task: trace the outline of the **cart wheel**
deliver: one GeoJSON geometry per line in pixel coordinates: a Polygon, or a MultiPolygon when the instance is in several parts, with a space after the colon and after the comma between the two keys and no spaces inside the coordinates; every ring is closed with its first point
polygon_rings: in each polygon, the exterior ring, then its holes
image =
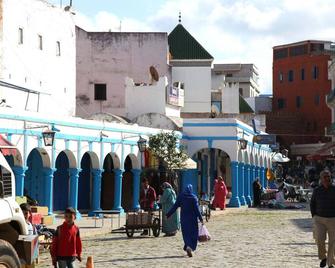
{"type": "Polygon", "coordinates": [[[128,238],[132,238],[134,234],[134,229],[129,229],[127,226],[126,228],[126,234],[128,238]]]}
{"type": "Polygon", "coordinates": [[[153,221],[152,228],[153,234],[156,238],[157,237],[160,235],[160,220],[159,218],[155,218],[153,221]]]}

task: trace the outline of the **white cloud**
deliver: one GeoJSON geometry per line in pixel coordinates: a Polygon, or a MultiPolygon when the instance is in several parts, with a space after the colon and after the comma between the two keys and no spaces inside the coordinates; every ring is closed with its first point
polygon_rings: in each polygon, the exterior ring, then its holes
{"type": "Polygon", "coordinates": [[[276,45],[310,39],[335,40],[335,27],[333,21],[335,10],[335,0],[283,0],[279,1],[259,0],[192,0],[192,4],[187,0],[170,0],[162,4],[155,13],[141,21],[135,18],[120,18],[110,12],[100,12],[93,18],[89,18],[80,13],[76,15],[77,24],[87,30],[102,31],[120,31],[120,19],[122,23],[122,31],[165,31],[169,32],[176,26],[178,19],[178,12],[182,11],[182,23],[197,40],[214,56],[216,63],[222,62],[227,63],[232,62],[255,63],[260,72],[260,82],[262,92],[272,92],[272,47],[276,45]]]}

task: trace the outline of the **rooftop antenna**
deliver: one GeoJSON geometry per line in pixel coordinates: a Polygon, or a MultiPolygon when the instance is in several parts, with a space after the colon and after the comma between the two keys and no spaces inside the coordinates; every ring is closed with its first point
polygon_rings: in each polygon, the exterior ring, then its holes
{"type": "Polygon", "coordinates": [[[72,7],[72,0],[70,0],[70,7],[72,7]]]}
{"type": "Polygon", "coordinates": [[[178,21],[180,25],[181,22],[181,12],[179,12],[179,18],[178,21]]]}
{"type": "Polygon", "coordinates": [[[122,20],[120,20],[119,32],[120,31],[121,33],[122,25],[122,20]]]}

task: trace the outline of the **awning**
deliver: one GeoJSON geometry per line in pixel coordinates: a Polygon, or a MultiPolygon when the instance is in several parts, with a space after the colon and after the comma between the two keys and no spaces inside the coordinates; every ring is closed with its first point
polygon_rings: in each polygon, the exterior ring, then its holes
{"type": "Polygon", "coordinates": [[[0,136],[0,151],[1,151],[3,155],[16,155],[16,150],[17,150],[16,146],[15,146],[5,138],[1,135],[0,136]]]}
{"type": "Polygon", "coordinates": [[[334,151],[335,153],[335,142],[329,142],[324,145],[319,149],[313,153],[307,156],[307,159],[311,160],[315,159],[313,160],[321,159],[322,156],[329,156],[333,155],[332,151],[334,151]]]}
{"type": "Polygon", "coordinates": [[[184,162],[184,169],[197,169],[197,164],[193,159],[189,158],[184,162]]]}
{"type": "Polygon", "coordinates": [[[290,160],[289,158],[278,152],[279,153],[274,153],[276,154],[272,157],[272,161],[275,162],[282,163],[289,162],[290,160]]]}

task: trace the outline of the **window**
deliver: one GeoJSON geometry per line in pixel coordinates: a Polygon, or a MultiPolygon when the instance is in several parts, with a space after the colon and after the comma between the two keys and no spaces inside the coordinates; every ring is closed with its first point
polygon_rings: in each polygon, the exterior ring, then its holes
{"type": "Polygon", "coordinates": [[[107,99],[106,96],[106,84],[95,84],[94,87],[94,99],[96,100],[103,101],[107,99]]]}
{"type": "Polygon", "coordinates": [[[38,35],[38,46],[40,50],[43,50],[43,37],[40,35],[38,35]]]}
{"type": "Polygon", "coordinates": [[[314,102],[317,107],[320,103],[320,95],[315,95],[314,102]]]}
{"type": "Polygon", "coordinates": [[[57,41],[56,44],[56,56],[61,56],[61,48],[60,41],[57,41]]]}
{"type": "Polygon", "coordinates": [[[318,79],[319,73],[319,68],[316,66],[314,66],[313,69],[313,78],[314,80],[318,79]]]}
{"type": "Polygon", "coordinates": [[[288,75],[288,80],[289,82],[293,82],[294,79],[294,75],[293,70],[289,70],[288,75]]]}
{"type": "Polygon", "coordinates": [[[303,100],[301,96],[297,96],[296,99],[296,107],[299,108],[302,106],[303,100]]]}
{"type": "Polygon", "coordinates": [[[23,44],[23,28],[19,28],[18,35],[19,33],[18,40],[18,44],[23,44]]]}
{"type": "Polygon", "coordinates": [[[233,77],[233,74],[232,73],[228,73],[227,72],[226,77],[233,77]]]}
{"type": "Polygon", "coordinates": [[[283,73],[281,71],[279,74],[279,81],[282,82],[283,82],[283,73]]]}
{"type": "Polygon", "coordinates": [[[243,88],[239,88],[239,93],[242,97],[243,95],[243,88]]]}
{"type": "Polygon", "coordinates": [[[301,46],[297,46],[290,48],[290,56],[297,56],[307,54],[308,48],[308,46],[306,45],[299,45],[301,46]]]}
{"type": "Polygon", "coordinates": [[[305,70],[303,67],[301,70],[301,80],[305,80],[305,70]]]}
{"type": "Polygon", "coordinates": [[[286,100],[281,98],[280,97],[277,101],[278,109],[282,109],[286,107],[286,100]]]}
{"type": "Polygon", "coordinates": [[[275,60],[278,59],[286,58],[288,55],[288,48],[284,48],[282,49],[278,49],[274,50],[274,58],[275,60]]]}

